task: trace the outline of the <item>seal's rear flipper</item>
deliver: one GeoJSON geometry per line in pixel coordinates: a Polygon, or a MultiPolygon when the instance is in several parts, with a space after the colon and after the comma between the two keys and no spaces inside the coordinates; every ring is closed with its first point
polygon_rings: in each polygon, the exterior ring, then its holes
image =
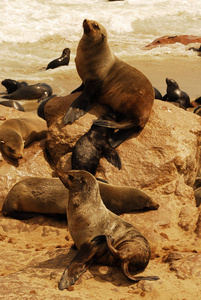
{"type": "Polygon", "coordinates": [[[136,133],[138,133],[139,134],[143,128],[139,127],[135,127],[133,128],[122,130],[118,130],[120,131],[115,132],[109,140],[109,142],[112,148],[116,148],[118,146],[122,143],[133,134],[136,133]]]}
{"type": "Polygon", "coordinates": [[[104,156],[108,161],[109,162],[120,170],[121,168],[121,161],[119,156],[116,150],[112,148],[108,145],[108,147],[105,147],[103,150],[103,154],[104,156]]]}
{"type": "Polygon", "coordinates": [[[94,246],[94,243],[89,243],[85,242],[87,243],[82,244],[76,255],[64,272],[59,283],[59,290],[63,290],[74,284],[84,272],[86,272],[93,260],[93,258],[96,253],[97,249],[98,248],[94,246]]]}

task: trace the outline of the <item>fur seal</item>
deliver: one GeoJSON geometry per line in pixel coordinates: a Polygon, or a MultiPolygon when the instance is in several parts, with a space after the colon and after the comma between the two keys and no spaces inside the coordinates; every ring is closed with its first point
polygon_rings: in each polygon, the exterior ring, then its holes
{"type": "Polygon", "coordinates": [[[84,33],[77,47],[77,52],[75,60],[77,71],[81,79],[84,89],[82,93],[72,104],[65,115],[63,121],[64,124],[72,123],[87,112],[91,107],[94,101],[98,101],[99,103],[108,105],[113,111],[121,114],[124,118],[123,122],[117,122],[113,120],[97,120],[93,123],[99,126],[114,128],[120,130],[113,134],[110,143],[112,147],[116,147],[128,137],[135,132],[139,132],[143,129],[149,118],[152,108],[154,100],[154,91],[151,83],[140,71],[117,58],[113,53],[107,41],[107,33],[104,27],[95,21],[85,19],[83,22],[84,33]]]}
{"type": "Polygon", "coordinates": [[[8,99],[19,100],[31,100],[44,98],[52,95],[52,89],[48,84],[42,83],[32,85],[24,86],[10,94],[6,95],[5,94],[2,98],[8,99]]]}
{"type": "Polygon", "coordinates": [[[187,93],[180,90],[179,86],[175,80],[166,78],[167,88],[167,93],[164,95],[163,100],[166,101],[178,103],[180,106],[181,107],[185,108],[185,109],[189,107],[190,105],[190,99],[187,93]]]}
{"type": "Polygon", "coordinates": [[[18,118],[9,119],[3,122],[0,126],[0,150],[9,157],[13,159],[19,159],[23,157],[23,150],[27,145],[33,141],[42,139],[46,136],[47,128],[46,122],[42,119],[38,117],[32,117],[28,117],[18,118]]]}
{"type": "Polygon", "coordinates": [[[85,170],[91,173],[91,174],[95,175],[97,167],[98,167],[99,161],[101,157],[105,157],[108,161],[120,170],[121,168],[121,161],[117,151],[111,147],[108,141],[114,131],[114,129],[92,125],[89,131],[82,136],[80,138],[76,143],[73,149],[71,159],[72,165],[72,169],[81,170],[85,170]]]}
{"type": "Polygon", "coordinates": [[[15,80],[9,79],[4,79],[1,83],[2,85],[6,87],[8,95],[9,94],[10,94],[21,88],[21,87],[28,86],[28,84],[24,81],[20,82],[15,80]]]}
{"type": "Polygon", "coordinates": [[[65,48],[62,53],[62,55],[58,58],[52,61],[47,65],[46,70],[48,69],[52,69],[62,66],[67,65],[69,64],[70,56],[70,50],[69,48],[65,48]]]}
{"type": "MultiPolygon", "coordinates": [[[[8,193],[4,201],[2,209],[4,214],[18,219],[27,219],[32,217],[38,213],[45,214],[66,215],[66,207],[68,203],[69,193],[68,189],[62,184],[59,178],[30,177],[19,181],[14,185],[8,193]]],[[[144,192],[136,188],[124,186],[116,186],[98,181],[101,197],[104,203],[108,209],[117,214],[126,213],[136,211],[156,210],[159,206],[155,201],[144,192]]]]}
{"type": "Polygon", "coordinates": [[[63,173],[59,172],[59,176],[64,185],[69,189],[69,199],[67,209],[68,228],[72,238],[78,250],[76,255],[64,272],[59,283],[59,289],[63,290],[74,284],[77,280],[89,267],[93,262],[110,265],[119,265],[126,277],[135,282],[142,280],[155,280],[160,279],[156,276],[150,277],[135,277],[134,275],[144,271],[150,259],[150,247],[148,242],[144,236],[132,225],[122,219],[107,209],[104,204],[101,198],[97,181],[92,174],[82,170],[75,170],[63,173]]]}
{"type": "Polygon", "coordinates": [[[154,41],[147,45],[144,49],[149,49],[147,50],[154,48],[158,46],[161,46],[169,44],[180,43],[186,45],[192,43],[197,43],[195,42],[201,43],[201,36],[187,35],[177,35],[173,36],[163,36],[154,40],[154,41]]]}
{"type": "Polygon", "coordinates": [[[14,108],[20,111],[25,111],[23,106],[19,103],[13,100],[3,100],[5,101],[0,101],[0,105],[2,105],[14,108]]]}

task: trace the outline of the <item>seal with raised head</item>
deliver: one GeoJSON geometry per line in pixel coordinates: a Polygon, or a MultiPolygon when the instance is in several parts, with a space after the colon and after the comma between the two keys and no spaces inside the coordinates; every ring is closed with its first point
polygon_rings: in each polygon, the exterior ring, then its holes
{"type": "Polygon", "coordinates": [[[96,262],[103,264],[120,266],[126,277],[136,282],[140,280],[158,280],[157,276],[149,277],[135,277],[134,275],[144,271],[150,259],[150,247],[148,242],[144,236],[132,225],[110,211],[106,208],[101,198],[97,181],[92,174],[82,170],[74,170],[63,173],[59,173],[60,178],[63,183],[69,190],[69,199],[67,209],[68,228],[72,238],[78,250],[77,254],[67,267],[62,276],[59,285],[59,289],[62,290],[74,284],[79,277],[88,269],[91,263],[96,262]]]}
{"type": "Polygon", "coordinates": [[[20,82],[15,80],[9,79],[4,79],[1,83],[2,85],[6,87],[7,91],[8,94],[12,93],[21,88],[25,86],[29,86],[28,85],[25,81],[20,82]]]}
{"type": "MultiPolygon", "coordinates": [[[[62,216],[66,216],[66,208],[68,204],[69,195],[69,191],[62,183],[59,178],[30,177],[30,178],[23,179],[16,183],[7,194],[3,204],[2,210],[5,215],[18,219],[28,219],[38,214],[48,214],[62,216]]],[[[108,209],[117,214],[128,213],[128,212],[154,210],[158,209],[159,205],[149,196],[144,192],[136,188],[124,186],[116,186],[98,181],[101,197],[104,203],[108,209]]]]}
{"type": "Polygon", "coordinates": [[[1,98],[9,99],[18,100],[29,100],[40,99],[45,98],[52,95],[52,89],[48,84],[44,83],[39,83],[37,84],[20,87],[22,88],[18,89],[12,93],[7,95],[5,95],[1,98]]]}
{"type": "Polygon", "coordinates": [[[83,20],[84,33],[78,45],[75,61],[77,70],[79,75],[82,80],[82,86],[84,89],[82,93],[72,104],[65,115],[63,121],[64,124],[72,123],[87,112],[93,104],[93,101],[98,101],[99,103],[108,105],[113,111],[121,114],[124,118],[120,123],[113,120],[98,120],[93,123],[96,125],[118,129],[118,132],[113,134],[110,141],[111,147],[116,147],[128,137],[135,132],[139,132],[143,129],[149,118],[152,108],[154,100],[154,91],[152,85],[145,75],[135,68],[120,60],[114,55],[107,40],[107,33],[104,27],[95,21],[89,20],[83,20]]]}
{"type": "Polygon", "coordinates": [[[72,165],[72,169],[81,170],[85,170],[89,172],[94,175],[95,175],[97,167],[98,167],[99,161],[101,157],[105,157],[108,161],[120,170],[121,168],[121,162],[120,158],[116,149],[112,148],[109,143],[109,139],[114,131],[114,129],[92,125],[89,131],[82,136],[80,138],[76,143],[73,149],[71,159],[72,165]]]}
{"type": "Polygon", "coordinates": [[[0,126],[0,150],[9,157],[13,159],[19,159],[23,157],[23,150],[27,145],[33,141],[42,139],[46,137],[47,127],[46,122],[41,118],[37,116],[32,117],[28,116],[26,117],[9,119],[3,122],[0,126]]]}
{"type": "Polygon", "coordinates": [[[65,48],[62,52],[62,54],[59,58],[55,59],[48,64],[46,68],[46,70],[49,69],[53,69],[61,66],[68,65],[70,60],[70,50],[69,48],[65,48]]]}
{"type": "Polygon", "coordinates": [[[175,80],[166,78],[167,88],[167,93],[164,95],[163,100],[165,101],[174,102],[178,104],[182,107],[186,109],[187,108],[190,106],[190,99],[187,93],[183,91],[181,91],[178,84],[175,80]]]}

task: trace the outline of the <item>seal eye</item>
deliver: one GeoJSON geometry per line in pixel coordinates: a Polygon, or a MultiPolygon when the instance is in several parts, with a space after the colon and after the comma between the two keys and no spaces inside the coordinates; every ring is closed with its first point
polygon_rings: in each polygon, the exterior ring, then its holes
{"type": "Polygon", "coordinates": [[[93,25],[94,29],[96,29],[100,30],[100,28],[97,23],[94,23],[93,25]]]}

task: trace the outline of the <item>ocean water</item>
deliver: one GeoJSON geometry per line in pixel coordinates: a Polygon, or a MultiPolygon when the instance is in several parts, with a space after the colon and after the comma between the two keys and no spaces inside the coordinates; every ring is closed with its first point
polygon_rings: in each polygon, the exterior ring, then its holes
{"type": "MultiPolygon", "coordinates": [[[[148,61],[157,61],[174,58],[186,57],[195,62],[198,61],[197,54],[192,51],[186,51],[186,46],[179,44],[175,45],[171,45],[150,50],[144,50],[142,48],[154,40],[154,39],[164,35],[178,35],[182,34],[197,35],[201,35],[201,6],[199,0],[176,0],[172,1],[162,0],[130,0],[110,2],[106,0],[45,0],[34,0],[30,1],[22,0],[1,0],[0,13],[0,80],[7,78],[18,80],[25,80],[29,83],[45,82],[50,84],[54,87],[54,92],[61,94],[67,94],[71,90],[74,81],[78,81],[74,60],[76,53],[77,44],[82,35],[82,23],[84,19],[92,19],[102,23],[108,32],[108,38],[113,50],[118,57],[125,60],[148,61]],[[62,51],[66,47],[71,48],[71,57],[69,66],[47,71],[41,70],[52,60],[59,57],[62,51]]],[[[1,86],[0,91],[5,90],[1,86]]]]}

